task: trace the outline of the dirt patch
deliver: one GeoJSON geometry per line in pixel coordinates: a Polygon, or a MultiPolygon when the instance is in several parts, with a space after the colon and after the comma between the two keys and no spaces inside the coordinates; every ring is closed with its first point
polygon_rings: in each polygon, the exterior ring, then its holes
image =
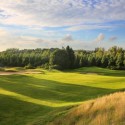
{"type": "Polygon", "coordinates": [[[44,74],[41,72],[24,72],[24,74],[44,74]]]}
{"type": "Polygon", "coordinates": [[[41,74],[42,72],[29,71],[28,72],[26,71],[14,72],[8,72],[2,71],[1,70],[0,75],[14,75],[18,74],[16,75],[21,74],[21,75],[24,74],[41,74]]]}
{"type": "Polygon", "coordinates": [[[92,75],[98,75],[98,73],[87,73],[85,74],[92,75]]]}
{"type": "Polygon", "coordinates": [[[85,73],[80,73],[83,74],[94,75],[100,75],[98,73],[90,72],[83,72],[85,73]]]}

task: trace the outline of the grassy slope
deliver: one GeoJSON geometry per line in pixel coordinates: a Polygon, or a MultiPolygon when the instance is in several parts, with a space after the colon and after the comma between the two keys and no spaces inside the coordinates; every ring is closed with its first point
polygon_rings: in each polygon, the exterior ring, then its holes
{"type": "Polygon", "coordinates": [[[123,71],[116,71],[105,69],[93,67],[94,68],[83,68],[75,70],[62,72],[58,71],[47,71],[41,70],[41,74],[32,74],[18,75],[4,76],[0,76],[0,125],[23,125],[28,124],[26,125],[38,124],[45,125],[46,122],[52,119],[58,115],[65,113],[66,109],[70,109],[74,104],[78,104],[86,100],[92,99],[103,95],[118,91],[125,88],[125,72],[123,71]]]}
{"type": "Polygon", "coordinates": [[[55,120],[52,120],[54,121],[47,124],[50,125],[125,125],[125,92],[120,92],[118,93],[117,93],[106,96],[93,100],[89,101],[84,103],[79,106],[77,106],[68,111],[69,112],[60,117],[55,118],[55,120]]]}

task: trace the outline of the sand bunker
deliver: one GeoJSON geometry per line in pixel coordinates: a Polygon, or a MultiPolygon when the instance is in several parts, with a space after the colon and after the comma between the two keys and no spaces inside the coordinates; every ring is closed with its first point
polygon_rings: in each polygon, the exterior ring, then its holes
{"type": "Polygon", "coordinates": [[[21,74],[21,75],[24,74],[41,74],[42,72],[29,71],[25,71],[13,72],[6,72],[2,71],[1,73],[0,71],[0,75],[14,75],[18,74],[16,75],[21,74]]]}

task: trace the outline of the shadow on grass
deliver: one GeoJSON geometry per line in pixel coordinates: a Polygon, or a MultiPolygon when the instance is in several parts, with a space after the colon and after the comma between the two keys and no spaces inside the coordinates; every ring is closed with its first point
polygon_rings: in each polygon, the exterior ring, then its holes
{"type": "Polygon", "coordinates": [[[59,112],[63,112],[62,108],[69,108],[64,105],[61,104],[64,104],[75,103],[95,98],[104,95],[114,92],[119,90],[106,89],[86,86],[64,83],[48,80],[35,78],[31,76],[19,75],[12,75],[10,76],[0,76],[0,125],[10,125],[8,124],[17,125],[24,125],[30,121],[32,121],[38,117],[40,116],[47,119],[48,121],[48,116],[50,117],[52,114],[49,115],[49,113],[54,112],[54,113],[59,112]],[[55,107],[53,106],[51,105],[55,105],[55,107]]]}
{"type": "Polygon", "coordinates": [[[71,71],[72,70],[64,71],[67,72],[75,73],[86,74],[93,74],[107,76],[123,77],[125,77],[125,70],[111,70],[106,68],[94,67],[83,67],[81,68],[75,69],[71,71]]]}
{"type": "Polygon", "coordinates": [[[10,93],[10,95],[16,93],[14,94],[20,94],[24,96],[30,97],[30,98],[42,100],[54,103],[65,103],[78,102],[91,99],[107,94],[111,93],[116,91],[116,90],[100,88],[92,87],[81,85],[77,85],[65,83],[62,83],[54,81],[42,79],[38,79],[33,77],[20,75],[14,75],[10,76],[1,76],[0,79],[0,88],[1,88],[7,91],[14,92],[14,93],[10,93]]]}
{"type": "Polygon", "coordinates": [[[49,112],[53,110],[53,108],[47,106],[41,105],[36,105],[32,103],[24,102],[26,101],[21,101],[19,100],[6,95],[1,95],[0,93],[0,125],[26,125],[26,124],[40,116],[45,115],[49,112]]]}

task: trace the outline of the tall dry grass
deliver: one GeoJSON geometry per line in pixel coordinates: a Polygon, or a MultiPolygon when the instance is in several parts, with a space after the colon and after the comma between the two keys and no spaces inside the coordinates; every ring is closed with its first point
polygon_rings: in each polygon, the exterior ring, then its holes
{"type": "Polygon", "coordinates": [[[102,97],[103,98],[97,98],[99,99],[89,101],[83,104],[72,109],[66,114],[64,116],[60,116],[60,117],[55,119],[53,122],[47,124],[50,125],[125,125],[125,92],[120,92],[118,93],[117,93],[102,97]]]}

